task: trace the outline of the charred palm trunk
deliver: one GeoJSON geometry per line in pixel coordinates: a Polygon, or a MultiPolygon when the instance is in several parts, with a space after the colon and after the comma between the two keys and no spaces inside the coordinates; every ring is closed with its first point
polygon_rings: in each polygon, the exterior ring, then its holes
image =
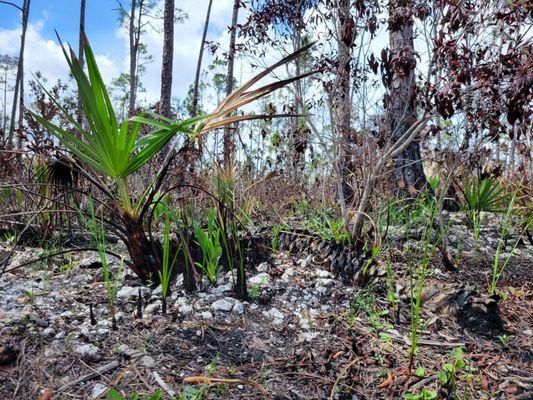
{"type": "Polygon", "coordinates": [[[159,276],[157,272],[160,268],[161,264],[160,257],[161,252],[157,243],[153,243],[148,239],[141,221],[140,222],[128,214],[124,214],[122,218],[127,231],[125,243],[132,261],[131,268],[135,273],[144,283],[150,280],[157,283],[159,280],[159,276]]]}

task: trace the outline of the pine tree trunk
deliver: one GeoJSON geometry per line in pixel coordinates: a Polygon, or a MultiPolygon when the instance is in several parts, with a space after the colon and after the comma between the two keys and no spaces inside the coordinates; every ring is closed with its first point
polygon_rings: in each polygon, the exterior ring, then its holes
{"type": "Polygon", "coordinates": [[[161,91],[159,111],[161,114],[169,118],[171,117],[171,102],[172,80],[173,76],[172,71],[173,66],[174,30],[174,20],[175,4],[174,0],[165,0],[164,17],[164,37],[162,62],[161,85],[161,91]]]}
{"type": "MultiPolygon", "coordinates": [[[[401,65],[391,66],[392,74],[389,84],[386,102],[389,128],[391,133],[392,143],[396,142],[412,125],[418,119],[414,104],[416,87],[415,76],[416,56],[414,48],[413,33],[413,0],[392,0],[389,6],[389,21],[403,21],[399,23],[391,23],[389,27],[390,33],[390,42],[391,60],[403,60],[401,65]]],[[[417,138],[402,152],[393,159],[394,170],[392,174],[394,189],[401,195],[413,194],[425,188],[427,184],[421,159],[420,142],[417,138]]]]}
{"type": "Polygon", "coordinates": [[[351,169],[351,127],[350,74],[351,70],[350,65],[351,58],[350,49],[355,38],[355,30],[350,28],[353,22],[350,10],[350,0],[340,0],[338,4],[338,14],[339,18],[338,29],[338,56],[339,62],[338,69],[336,98],[334,104],[336,128],[336,135],[339,141],[339,167],[342,191],[338,195],[343,197],[344,205],[349,206],[353,201],[353,190],[350,184],[351,169]]]}
{"type": "MultiPolygon", "coordinates": [[[[303,104],[301,80],[297,80],[294,84],[294,112],[295,116],[292,119],[292,154],[293,158],[292,163],[295,181],[302,179],[300,175],[303,169],[305,160],[305,152],[304,143],[306,140],[303,130],[301,132],[299,124],[300,104],[301,102],[303,104]]],[[[293,28],[294,32],[293,37],[293,51],[297,50],[302,46],[301,31],[301,27],[295,25],[293,28]]],[[[301,74],[301,61],[299,57],[294,60],[295,64],[295,75],[297,76],[301,74]]]]}
{"type": "MultiPolygon", "coordinates": [[[[240,5],[240,0],[234,0],[231,27],[230,39],[228,55],[227,73],[226,82],[226,96],[229,96],[233,92],[234,69],[234,63],[236,48],[236,27],[238,19],[238,13],[240,5]]],[[[229,167],[234,150],[234,145],[232,135],[232,127],[229,126],[224,129],[223,142],[223,150],[224,166],[229,167]]]]}
{"type": "Polygon", "coordinates": [[[8,148],[12,148],[17,108],[19,105],[19,124],[21,120],[20,115],[22,115],[24,106],[23,91],[24,69],[23,70],[24,60],[24,54],[26,34],[30,4],[31,0],[24,0],[22,8],[22,27],[21,40],[15,84],[9,131],[7,146],[8,148]]]}
{"type": "Polygon", "coordinates": [[[144,0],[131,0],[129,20],[129,35],[130,57],[130,66],[129,70],[130,78],[130,93],[128,115],[131,116],[135,114],[136,104],[137,84],[138,76],[138,65],[137,67],[141,30],[142,30],[141,23],[144,0]],[[134,23],[137,18],[137,24],[134,23]]]}
{"type": "Polygon", "coordinates": [[[6,135],[7,121],[7,84],[8,68],[6,67],[4,75],[4,79],[3,100],[3,123],[2,132],[3,136],[2,139],[5,139],[6,135]]]}
{"type": "Polygon", "coordinates": [[[198,95],[199,89],[201,68],[203,55],[204,51],[205,41],[209,24],[210,16],[213,0],[209,0],[203,32],[199,55],[196,70],[193,92],[191,110],[191,117],[197,116],[198,100],[198,95]]]}

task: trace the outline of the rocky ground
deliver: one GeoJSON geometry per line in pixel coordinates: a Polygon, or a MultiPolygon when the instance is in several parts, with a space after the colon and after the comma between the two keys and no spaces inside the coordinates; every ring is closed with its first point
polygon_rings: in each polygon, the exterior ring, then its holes
{"type": "MultiPolygon", "coordinates": [[[[270,262],[253,266],[249,272],[249,301],[234,298],[231,272],[223,274],[215,287],[206,285],[195,294],[185,294],[180,276],[172,286],[167,315],[161,315],[161,289],[144,287],[125,270],[121,270],[116,304],[118,329],[113,331],[109,317],[105,285],[94,254],[80,253],[4,273],[0,279],[0,399],[103,399],[111,386],[128,396],[137,392],[143,397],[160,390],[163,398],[200,399],[400,399],[410,392],[419,395],[433,391],[441,398],[486,399],[530,399],[533,392],[532,345],[533,330],[531,266],[533,262],[533,246],[525,240],[521,244],[502,281],[500,302],[485,294],[498,234],[497,220],[475,242],[460,218],[450,227],[449,242],[460,268],[454,272],[445,272],[438,253],[430,265],[423,295],[422,315],[424,324],[411,376],[408,372],[410,342],[409,283],[407,248],[416,246],[416,239],[392,228],[386,245],[373,268],[376,277],[363,290],[333,275],[313,254],[278,252],[270,262]],[[446,363],[456,366],[452,379],[445,383],[438,378],[446,363]],[[452,356],[461,347],[465,362],[457,363],[452,356]],[[142,296],[142,317],[137,315],[138,295],[142,296]],[[390,264],[393,276],[385,272],[390,264]]],[[[41,255],[42,249],[16,250],[10,266],[41,255]]],[[[120,270],[120,262],[109,259],[114,270],[120,270]]]]}

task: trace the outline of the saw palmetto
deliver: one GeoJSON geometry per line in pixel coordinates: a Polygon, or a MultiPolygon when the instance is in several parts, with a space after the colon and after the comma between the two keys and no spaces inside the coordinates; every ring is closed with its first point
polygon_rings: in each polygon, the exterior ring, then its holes
{"type": "Polygon", "coordinates": [[[163,257],[161,245],[149,240],[145,232],[144,222],[147,210],[164,180],[169,164],[163,166],[160,172],[143,196],[134,204],[128,189],[127,178],[136,172],[151,160],[179,133],[187,136],[186,143],[200,138],[209,132],[243,120],[279,117],[286,115],[233,115],[237,109],[253,102],[284,86],[315,73],[310,72],[252,89],[254,85],[278,67],[290,62],[308,50],[311,44],[302,48],[262,71],[224,99],[212,113],[177,121],[152,113],[134,116],[119,124],[110,98],[89,43],[86,39],[84,51],[87,67],[87,73],[71,48],[61,44],[67,63],[76,82],[86,124],[81,124],[43,87],[50,98],[74,127],[74,131],[70,132],[39,115],[32,113],[33,117],[47,129],[79,162],[78,170],[111,199],[111,203],[118,212],[120,225],[113,225],[127,246],[131,259],[130,266],[143,281],[151,278],[157,280],[163,257]],[[142,125],[147,125],[152,129],[148,134],[140,135],[142,125]],[[118,196],[114,195],[114,188],[118,188],[118,196]]]}

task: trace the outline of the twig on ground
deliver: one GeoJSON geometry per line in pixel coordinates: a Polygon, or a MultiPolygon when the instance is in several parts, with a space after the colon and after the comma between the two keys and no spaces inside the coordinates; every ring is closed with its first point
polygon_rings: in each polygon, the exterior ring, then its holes
{"type": "Polygon", "coordinates": [[[338,384],[341,378],[342,379],[350,369],[359,359],[360,358],[356,357],[348,363],[348,364],[343,370],[337,377],[334,383],[330,393],[329,400],[333,400],[334,395],[338,384]]]}
{"type": "Polygon", "coordinates": [[[219,383],[235,384],[250,385],[255,387],[262,392],[263,396],[268,396],[268,392],[258,383],[253,381],[247,380],[237,379],[217,378],[202,376],[193,376],[189,377],[185,377],[183,380],[183,383],[200,383],[204,384],[219,383]]]}
{"type": "Polygon", "coordinates": [[[156,382],[170,397],[174,397],[176,394],[163,380],[160,376],[156,371],[153,371],[152,374],[156,382]]]}
{"type": "Polygon", "coordinates": [[[113,361],[108,363],[94,371],[80,377],[76,379],[71,382],[64,385],[58,389],[56,393],[58,394],[64,391],[70,387],[74,386],[85,381],[101,375],[117,368],[121,365],[118,361],[113,361]]]}

